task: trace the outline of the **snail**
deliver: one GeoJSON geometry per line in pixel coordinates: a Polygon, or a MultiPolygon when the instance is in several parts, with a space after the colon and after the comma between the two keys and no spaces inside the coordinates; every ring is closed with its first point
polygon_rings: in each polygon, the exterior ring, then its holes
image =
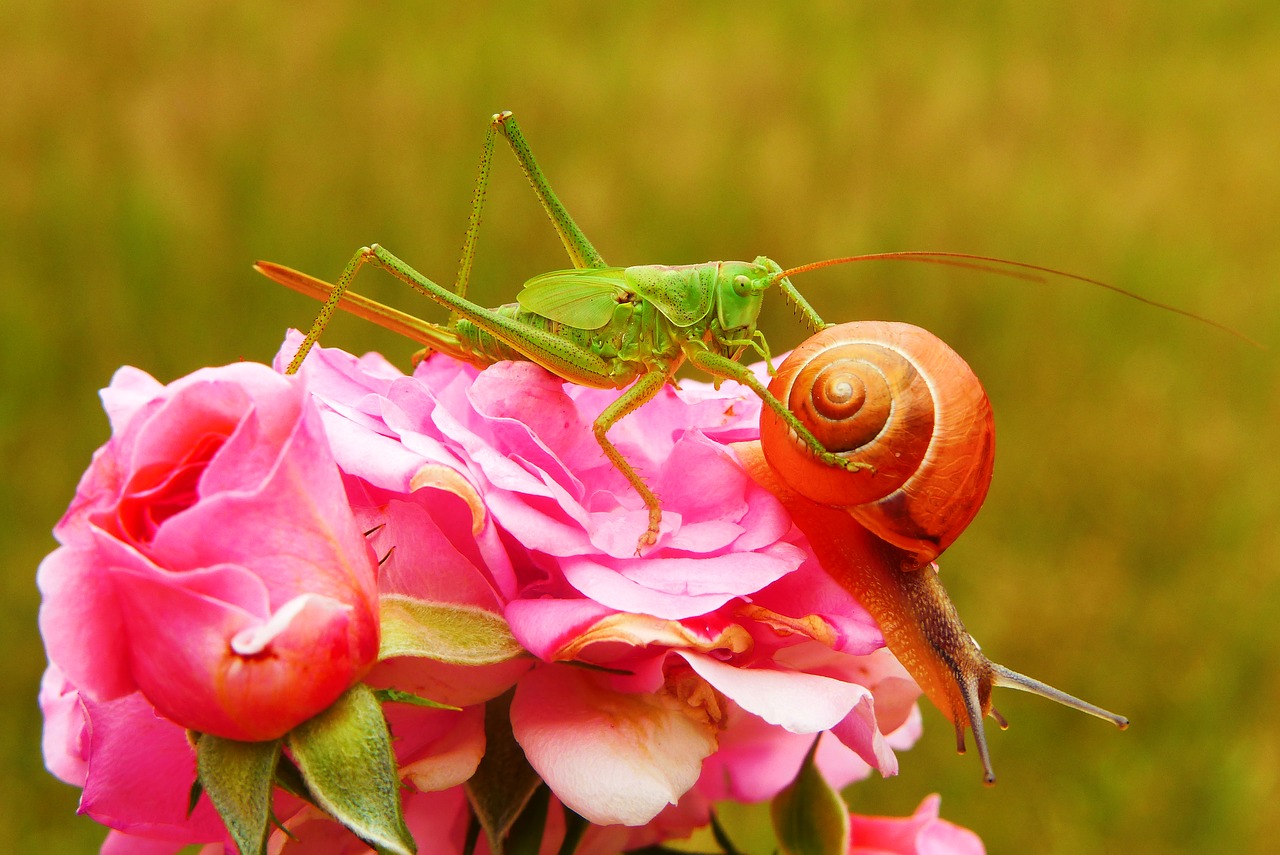
{"type": "Polygon", "coordinates": [[[965,361],[937,337],[913,325],[882,322],[858,322],[828,327],[806,341],[783,362],[769,388],[830,451],[871,466],[843,471],[814,460],[807,446],[767,406],[762,414],[760,450],[752,443],[738,452],[751,475],[778,496],[808,539],[826,571],[857,598],[879,623],[889,648],[915,678],[930,701],[954,723],[959,753],[965,753],[965,728],[972,730],[987,784],[995,783],[983,723],[988,714],[1004,729],[1008,724],[990,702],[993,687],[1004,686],[1034,693],[1127,728],[1127,719],[988,660],[964,627],[939,578],[934,561],[973,519],[988,491],[994,460],[994,422],[986,393],[965,361]]]}

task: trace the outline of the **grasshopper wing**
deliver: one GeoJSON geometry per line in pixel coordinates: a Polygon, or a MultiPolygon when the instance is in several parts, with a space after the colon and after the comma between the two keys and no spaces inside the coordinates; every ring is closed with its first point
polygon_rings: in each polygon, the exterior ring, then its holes
{"type": "Polygon", "coordinates": [[[636,295],[625,284],[622,267],[556,271],[538,275],[528,280],[517,296],[518,303],[524,309],[573,327],[589,330],[599,329],[609,323],[618,304],[635,301],[636,295]]]}

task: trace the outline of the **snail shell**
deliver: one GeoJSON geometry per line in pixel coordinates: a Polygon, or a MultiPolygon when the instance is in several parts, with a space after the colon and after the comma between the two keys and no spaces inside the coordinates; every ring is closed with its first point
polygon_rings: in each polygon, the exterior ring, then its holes
{"type": "Polygon", "coordinates": [[[994,462],[994,422],[988,397],[968,364],[939,338],[916,326],[899,323],[866,321],[830,326],[805,342],[784,361],[768,389],[806,425],[829,452],[870,467],[844,471],[816,459],[807,443],[766,407],[762,418],[761,440],[768,463],[799,493],[821,504],[841,506],[880,538],[916,556],[921,565],[934,560],[973,519],[987,494],[994,462]]]}

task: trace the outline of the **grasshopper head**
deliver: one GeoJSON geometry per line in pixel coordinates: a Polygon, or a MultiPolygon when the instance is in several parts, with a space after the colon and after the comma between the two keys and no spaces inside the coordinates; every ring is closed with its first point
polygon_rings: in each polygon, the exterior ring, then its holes
{"type": "Polygon", "coordinates": [[[722,262],[719,271],[717,289],[717,317],[723,330],[753,329],[760,313],[764,294],[771,284],[771,275],[781,270],[776,263],[762,256],[753,263],[739,262],[722,262]]]}

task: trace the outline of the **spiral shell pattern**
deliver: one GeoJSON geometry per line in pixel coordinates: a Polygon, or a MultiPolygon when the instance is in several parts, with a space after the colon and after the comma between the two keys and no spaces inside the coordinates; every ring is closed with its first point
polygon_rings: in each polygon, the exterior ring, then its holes
{"type": "Polygon", "coordinates": [[[934,560],[973,519],[987,494],[994,461],[994,425],[990,403],[978,379],[960,356],[934,335],[907,323],[857,322],[829,327],[807,340],[784,361],[769,388],[831,453],[872,467],[850,471],[830,466],[816,458],[807,444],[767,406],[762,417],[761,438],[767,462],[789,486],[813,501],[844,508],[881,539],[916,555],[921,564],[934,560]]]}

